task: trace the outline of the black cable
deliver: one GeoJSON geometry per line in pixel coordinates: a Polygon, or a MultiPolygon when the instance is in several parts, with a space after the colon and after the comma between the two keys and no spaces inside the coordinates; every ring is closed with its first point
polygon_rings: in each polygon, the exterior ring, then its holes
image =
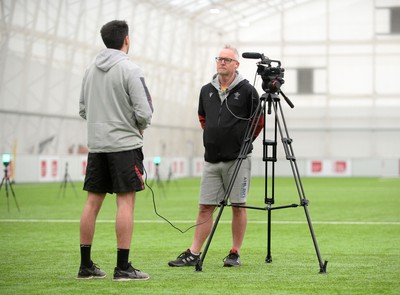
{"type": "MultiPolygon", "coordinates": [[[[255,115],[255,113],[257,109],[258,105],[254,108],[253,101],[253,92],[255,89],[255,85],[257,76],[257,72],[256,72],[253,84],[252,95],[252,105],[250,113],[249,118],[246,118],[240,117],[233,113],[231,109],[230,109],[228,104],[228,100],[227,97],[224,101],[226,105],[227,109],[231,114],[231,115],[240,120],[251,121],[255,115]]],[[[260,98],[258,104],[262,103],[261,102],[260,98]]]]}
{"type": "Polygon", "coordinates": [[[155,199],[155,194],[153,190],[147,182],[147,177],[148,175],[146,170],[144,166],[143,167],[145,174],[145,180],[144,182],[146,186],[150,189],[152,195],[152,199],[154,211],[156,215],[165,221],[169,224],[175,229],[182,233],[183,234],[195,227],[203,224],[210,220],[216,210],[217,206],[216,206],[214,210],[210,215],[204,222],[196,224],[193,225],[188,227],[187,229],[183,230],[176,226],[170,221],[166,218],[160,214],[158,213],[156,204],[155,199]]]}

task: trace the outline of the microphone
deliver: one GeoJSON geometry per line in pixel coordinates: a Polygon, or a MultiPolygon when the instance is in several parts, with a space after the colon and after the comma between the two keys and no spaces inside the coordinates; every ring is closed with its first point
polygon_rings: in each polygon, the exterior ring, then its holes
{"type": "Polygon", "coordinates": [[[259,53],[253,52],[244,52],[242,55],[243,58],[254,59],[262,59],[263,57],[263,55],[259,53]]]}

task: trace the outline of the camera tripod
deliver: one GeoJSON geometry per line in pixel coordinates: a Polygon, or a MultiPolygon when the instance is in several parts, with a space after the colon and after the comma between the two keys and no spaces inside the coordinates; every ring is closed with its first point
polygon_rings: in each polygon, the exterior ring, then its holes
{"type": "Polygon", "coordinates": [[[166,181],[166,186],[168,190],[169,185],[171,182],[175,184],[176,187],[179,191],[179,185],[176,179],[174,179],[174,176],[171,165],[170,164],[168,175],[168,177],[166,181]]]}
{"type": "Polygon", "coordinates": [[[12,184],[9,179],[8,174],[8,163],[4,168],[4,176],[1,182],[0,187],[0,191],[4,183],[5,184],[6,196],[7,200],[7,204],[8,212],[10,211],[9,206],[9,196],[8,187],[10,187],[11,192],[18,210],[19,212],[20,210],[15,194],[13,189],[12,184]]]}
{"type": "Polygon", "coordinates": [[[151,188],[154,182],[155,181],[158,187],[161,191],[161,192],[164,197],[166,196],[165,192],[164,187],[161,180],[159,170],[159,163],[156,163],[155,166],[155,173],[154,177],[150,183],[150,186],[151,188]]]}
{"type": "Polygon", "coordinates": [[[283,113],[279,96],[280,92],[291,108],[295,107],[290,100],[286,97],[282,91],[276,92],[267,91],[261,96],[259,104],[255,112],[254,120],[259,121],[263,114],[271,114],[271,107],[273,108],[274,116],[274,130],[273,139],[267,139],[267,132],[265,124],[263,129],[263,161],[265,161],[265,207],[261,207],[242,205],[238,205],[226,204],[231,192],[242,162],[246,158],[252,143],[258,122],[249,121],[245,136],[235,165],[233,174],[225,192],[224,197],[218,206],[220,207],[218,214],[215,220],[203,252],[195,267],[195,271],[202,271],[202,266],[225,206],[246,208],[250,209],[263,210],[268,212],[267,231],[267,250],[266,263],[272,263],[271,246],[271,229],[272,211],[278,209],[291,208],[301,206],[304,210],[319,264],[319,273],[326,273],[327,261],[323,262],[321,256],[312,224],[308,210],[308,201],[305,195],[292,145],[292,140],[289,136],[287,127],[283,113]],[[300,204],[292,204],[281,206],[272,206],[275,202],[275,164],[277,161],[277,142],[278,132],[279,132],[287,160],[289,160],[300,201],[300,204]],[[271,188],[268,189],[268,163],[272,163],[271,188]],[[272,149],[272,155],[269,156],[268,149],[272,149]],[[267,196],[271,190],[271,197],[267,196]]]}
{"type": "Polygon", "coordinates": [[[60,186],[59,192],[58,193],[58,197],[60,197],[60,194],[62,190],[63,192],[63,197],[65,197],[65,194],[68,181],[71,185],[74,191],[76,197],[77,197],[77,193],[73,183],[70,176],[68,172],[68,163],[67,161],[65,168],[64,178],[60,186]]]}

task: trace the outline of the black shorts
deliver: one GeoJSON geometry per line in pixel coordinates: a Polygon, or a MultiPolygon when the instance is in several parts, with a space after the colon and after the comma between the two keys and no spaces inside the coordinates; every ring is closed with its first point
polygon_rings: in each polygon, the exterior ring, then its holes
{"type": "Polygon", "coordinates": [[[143,158],[142,148],[132,150],[119,152],[105,153],[89,153],[87,163],[86,174],[83,188],[84,190],[96,193],[118,193],[144,190],[143,173],[143,158]]]}

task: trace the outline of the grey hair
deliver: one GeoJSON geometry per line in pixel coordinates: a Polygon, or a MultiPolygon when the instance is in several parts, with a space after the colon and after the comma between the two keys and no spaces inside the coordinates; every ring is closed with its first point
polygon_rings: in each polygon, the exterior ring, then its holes
{"type": "Polygon", "coordinates": [[[224,49],[228,49],[234,52],[235,58],[237,60],[239,60],[239,54],[238,50],[234,47],[230,45],[226,45],[225,44],[224,49]]]}

